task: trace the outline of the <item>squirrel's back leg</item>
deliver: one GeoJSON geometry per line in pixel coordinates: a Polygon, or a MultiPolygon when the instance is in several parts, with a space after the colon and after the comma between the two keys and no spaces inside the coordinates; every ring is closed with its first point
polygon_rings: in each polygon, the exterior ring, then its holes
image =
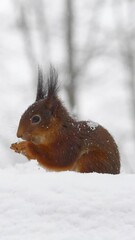
{"type": "Polygon", "coordinates": [[[99,150],[95,150],[91,151],[87,152],[89,153],[84,153],[77,162],[76,166],[75,167],[75,171],[81,172],[84,173],[93,172],[104,173],[117,174],[121,171],[120,170],[119,160],[111,158],[113,157],[111,156],[109,156],[105,153],[99,150]]]}

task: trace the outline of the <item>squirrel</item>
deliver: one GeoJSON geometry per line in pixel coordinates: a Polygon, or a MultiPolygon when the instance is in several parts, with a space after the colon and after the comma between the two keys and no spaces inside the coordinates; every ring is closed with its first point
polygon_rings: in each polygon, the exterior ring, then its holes
{"type": "Polygon", "coordinates": [[[23,141],[11,144],[11,149],[26,156],[29,160],[34,159],[38,161],[38,163],[46,169],[53,171],[63,171],[68,170],[83,173],[95,172],[99,173],[118,174],[120,173],[120,157],[118,148],[113,138],[107,130],[100,125],[92,121],[78,121],[71,117],[59,98],[58,95],[58,75],[55,69],[52,66],[47,80],[45,84],[42,69],[38,68],[38,79],[36,99],[34,103],[25,111],[21,118],[17,132],[17,137],[23,139],[23,141]]]}

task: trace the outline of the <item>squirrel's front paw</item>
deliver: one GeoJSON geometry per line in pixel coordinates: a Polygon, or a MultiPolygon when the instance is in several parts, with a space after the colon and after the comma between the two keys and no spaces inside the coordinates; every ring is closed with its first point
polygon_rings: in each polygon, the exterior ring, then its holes
{"type": "Polygon", "coordinates": [[[17,143],[18,142],[11,144],[10,148],[15,151],[15,152],[20,153],[24,155],[29,159],[36,159],[36,156],[33,148],[33,144],[27,141],[24,141],[17,143]]]}
{"type": "Polygon", "coordinates": [[[18,142],[11,144],[10,148],[16,152],[19,153],[23,153],[24,155],[25,151],[26,147],[27,149],[27,142],[25,141],[21,141],[23,142],[16,143],[18,142]]]}

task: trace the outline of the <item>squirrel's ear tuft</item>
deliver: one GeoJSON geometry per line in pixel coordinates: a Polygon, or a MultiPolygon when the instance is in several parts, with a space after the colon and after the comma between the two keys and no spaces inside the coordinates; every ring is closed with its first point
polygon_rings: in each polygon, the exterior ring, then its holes
{"type": "Polygon", "coordinates": [[[46,82],[45,84],[44,75],[42,70],[39,66],[38,69],[38,79],[37,90],[36,101],[38,101],[42,99],[46,99],[45,98],[49,100],[50,99],[57,96],[58,88],[59,90],[58,83],[58,75],[54,67],[50,66],[49,76],[48,77],[46,82]]]}
{"type": "Polygon", "coordinates": [[[45,98],[46,93],[44,85],[44,78],[42,69],[38,66],[38,79],[37,90],[36,101],[38,101],[45,98]]]}
{"type": "Polygon", "coordinates": [[[52,97],[57,96],[58,90],[59,89],[58,84],[58,75],[54,67],[50,66],[50,70],[49,75],[47,82],[47,96],[48,98],[52,97]]]}

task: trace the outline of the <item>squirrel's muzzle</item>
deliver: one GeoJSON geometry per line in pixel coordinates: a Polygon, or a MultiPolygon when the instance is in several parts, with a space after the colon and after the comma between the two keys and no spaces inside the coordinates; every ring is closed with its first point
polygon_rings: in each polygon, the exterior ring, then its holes
{"type": "Polygon", "coordinates": [[[29,132],[23,131],[23,129],[19,128],[18,127],[17,136],[18,138],[22,138],[24,140],[30,141],[31,139],[31,134],[27,133],[29,132]]]}
{"type": "Polygon", "coordinates": [[[18,138],[22,138],[23,136],[23,130],[22,132],[20,128],[18,128],[17,132],[17,136],[18,138]]]}

